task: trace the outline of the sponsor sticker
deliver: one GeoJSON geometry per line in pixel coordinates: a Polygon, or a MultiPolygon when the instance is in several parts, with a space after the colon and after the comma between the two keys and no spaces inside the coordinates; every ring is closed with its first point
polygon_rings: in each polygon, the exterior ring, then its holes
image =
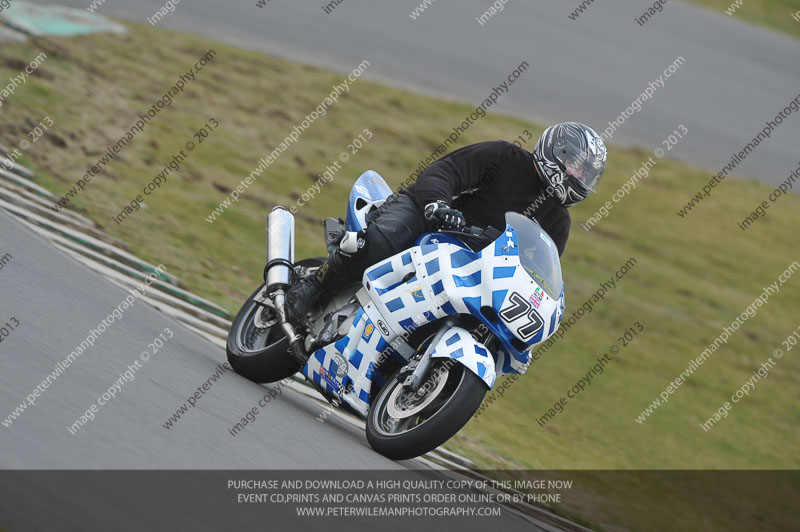
{"type": "Polygon", "coordinates": [[[420,302],[425,300],[425,297],[422,291],[422,287],[423,286],[419,285],[416,287],[410,292],[415,301],[416,302],[420,302]]]}
{"type": "Polygon", "coordinates": [[[335,377],[328,372],[325,368],[320,368],[320,375],[325,382],[333,389],[338,393],[340,389],[341,385],[336,381],[335,377]]]}
{"type": "Polygon", "coordinates": [[[348,362],[343,356],[338,353],[334,353],[332,356],[332,364],[336,364],[337,368],[336,369],[335,375],[340,379],[344,378],[348,372],[348,362]]]}
{"type": "Polygon", "coordinates": [[[539,308],[544,296],[543,288],[537,287],[534,292],[529,298],[534,308],[539,308]]]}
{"type": "Polygon", "coordinates": [[[371,337],[374,330],[374,326],[370,323],[365,328],[364,332],[362,336],[363,339],[368,341],[371,337]]]}

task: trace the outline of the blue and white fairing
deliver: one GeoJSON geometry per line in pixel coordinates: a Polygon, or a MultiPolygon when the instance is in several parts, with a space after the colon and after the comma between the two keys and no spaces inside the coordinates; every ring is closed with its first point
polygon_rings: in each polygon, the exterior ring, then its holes
{"type": "MultiPolygon", "coordinates": [[[[531,359],[530,349],[551,336],[559,326],[564,310],[563,284],[557,248],[545,231],[533,221],[518,213],[508,213],[506,230],[496,241],[478,252],[473,252],[457,239],[450,236],[434,233],[423,235],[415,247],[375,265],[365,273],[364,282],[370,297],[384,324],[396,336],[448,315],[471,314],[481,321],[503,344],[495,353],[497,361],[491,374],[524,373],[531,359]]],[[[482,373],[480,355],[471,368],[491,387],[495,376],[482,373]]],[[[446,352],[457,358],[460,353],[456,347],[446,352]]]]}
{"type": "Polygon", "coordinates": [[[363,229],[367,226],[366,217],[371,210],[380,206],[392,193],[391,189],[377,172],[368,170],[358,178],[352,187],[348,202],[348,206],[346,216],[346,230],[356,232],[363,229]]]}
{"type": "MultiPolygon", "coordinates": [[[[505,233],[484,249],[474,252],[454,237],[437,233],[424,234],[414,246],[367,269],[362,280],[364,288],[358,295],[362,306],[357,312],[347,336],[314,352],[302,371],[307,377],[366,416],[374,386],[380,387],[384,382],[373,382],[381,357],[391,356],[405,362],[416,351],[404,341],[409,333],[418,327],[447,316],[470,314],[476,317],[500,340],[501,346],[492,353],[463,328],[451,327],[433,348],[432,358],[453,358],[476,374],[491,388],[499,374],[525,373],[531,359],[530,350],[553,334],[561,323],[564,307],[563,285],[557,247],[537,223],[519,214],[507,213],[505,233]]],[[[390,190],[375,172],[367,172],[359,178],[351,193],[348,209],[348,231],[365,227],[369,202],[376,206],[383,202],[380,196],[390,190]]]]}

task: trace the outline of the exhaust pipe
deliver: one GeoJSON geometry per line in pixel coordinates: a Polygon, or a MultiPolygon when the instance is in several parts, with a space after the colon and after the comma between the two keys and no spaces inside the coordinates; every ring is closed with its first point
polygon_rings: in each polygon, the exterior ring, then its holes
{"type": "Polygon", "coordinates": [[[294,243],[295,231],[293,215],[282,207],[278,206],[273,209],[267,218],[267,239],[266,243],[267,253],[267,263],[265,271],[265,280],[268,292],[272,292],[276,289],[286,289],[290,286],[294,265],[294,243]]]}
{"type": "Polygon", "coordinates": [[[309,357],[305,349],[303,339],[288,321],[286,309],[286,291],[290,288],[294,265],[294,239],[295,235],[294,216],[282,207],[276,206],[267,217],[267,263],[264,274],[267,293],[272,296],[281,323],[281,327],[289,340],[292,353],[299,364],[304,365],[309,357]]]}

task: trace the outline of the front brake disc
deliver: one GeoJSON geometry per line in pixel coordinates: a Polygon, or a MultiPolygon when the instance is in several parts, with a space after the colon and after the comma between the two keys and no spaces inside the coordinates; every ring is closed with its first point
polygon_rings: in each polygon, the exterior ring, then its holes
{"type": "Polygon", "coordinates": [[[409,392],[399,383],[392,392],[387,400],[387,412],[392,418],[399,419],[404,419],[417,414],[434,401],[442,390],[447,382],[449,373],[449,369],[445,365],[443,370],[438,368],[432,371],[431,378],[437,381],[430,390],[431,379],[427,379],[420,387],[417,391],[409,392]],[[429,392],[421,396],[419,395],[421,390],[429,390],[429,392]]]}

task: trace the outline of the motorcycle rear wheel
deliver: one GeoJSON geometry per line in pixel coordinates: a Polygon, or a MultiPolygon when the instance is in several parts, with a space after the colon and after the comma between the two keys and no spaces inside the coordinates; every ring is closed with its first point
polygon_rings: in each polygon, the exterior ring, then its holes
{"type": "MultiPolygon", "coordinates": [[[[261,383],[277,382],[298,372],[301,368],[290,350],[289,342],[277,319],[275,312],[253,300],[265,289],[263,284],[250,295],[233,320],[227,339],[226,351],[229,364],[235,372],[254,382],[261,383]]],[[[324,259],[316,258],[299,261],[296,265],[310,267],[319,266],[324,259]]]]}

